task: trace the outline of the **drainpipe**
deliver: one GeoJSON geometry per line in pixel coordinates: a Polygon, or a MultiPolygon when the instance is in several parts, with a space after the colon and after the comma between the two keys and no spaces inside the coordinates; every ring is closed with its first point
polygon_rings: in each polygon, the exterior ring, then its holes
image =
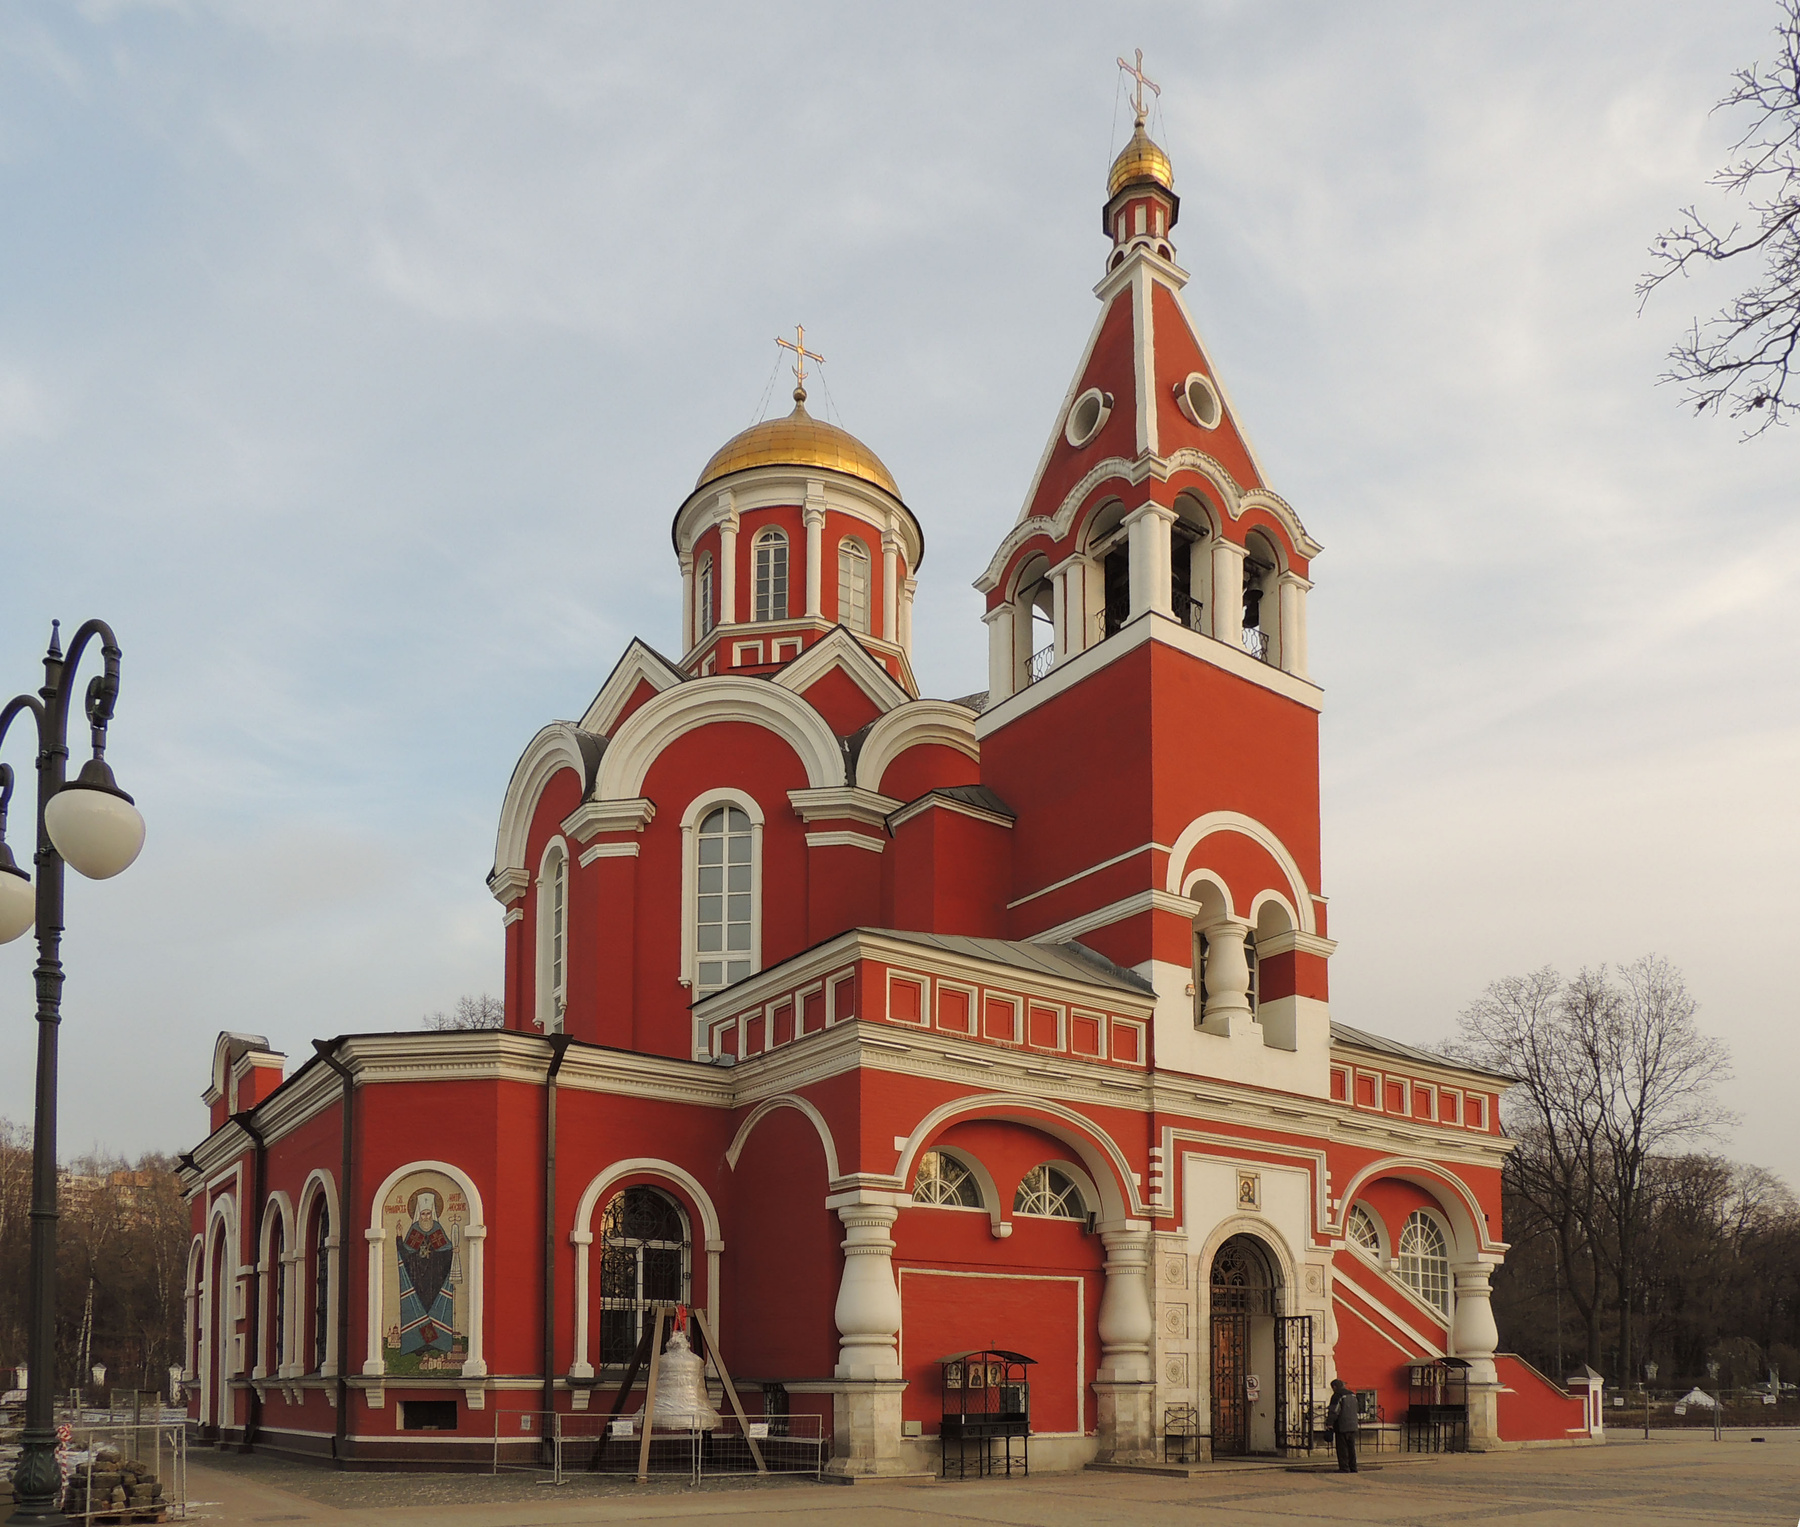
{"type": "Polygon", "coordinates": [[[350,1288],[352,1263],[350,1256],[353,1194],[352,1177],[354,1162],[353,1139],[354,1076],[348,1067],[336,1057],[341,1038],[328,1041],[313,1040],[316,1053],[340,1078],[342,1085],[341,1118],[341,1179],[337,1233],[339,1257],[336,1430],[333,1440],[333,1455],[341,1468],[347,1453],[350,1396],[348,1374],[350,1355],[350,1288]]]}
{"type": "Polygon", "coordinates": [[[255,1163],[253,1175],[254,1195],[251,1296],[247,1313],[248,1332],[253,1353],[247,1425],[240,1451],[251,1453],[260,1432],[262,1413],[261,1391],[254,1382],[254,1374],[263,1357],[260,1320],[263,1295],[263,1274],[261,1269],[266,1195],[266,1140],[253,1122],[249,1110],[233,1114],[232,1119],[254,1141],[255,1163]]]}
{"type": "Polygon", "coordinates": [[[556,1235],[556,1189],[557,1079],[572,1037],[565,1033],[547,1035],[552,1050],[546,1075],[546,1114],[544,1160],[543,1351],[543,1383],[544,1436],[547,1441],[553,1436],[553,1413],[555,1409],[556,1235]]]}

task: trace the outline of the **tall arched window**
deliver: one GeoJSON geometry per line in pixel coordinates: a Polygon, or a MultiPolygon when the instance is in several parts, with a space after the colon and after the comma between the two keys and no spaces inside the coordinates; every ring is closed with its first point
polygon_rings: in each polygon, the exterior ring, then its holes
{"type": "Polygon", "coordinates": [[[759,533],[754,544],[754,619],[760,622],[786,619],[788,611],[788,545],[786,536],[779,530],[771,527],[759,533]]]}
{"type": "Polygon", "coordinates": [[[979,1184],[971,1171],[953,1155],[938,1151],[928,1151],[921,1156],[912,1197],[916,1203],[942,1207],[983,1208],[979,1184]]]}
{"type": "Polygon", "coordinates": [[[1399,1242],[1399,1275],[1420,1298],[1448,1317],[1450,1309],[1450,1275],[1445,1237],[1436,1222],[1422,1211],[1415,1210],[1406,1221],[1399,1242]]]}
{"type": "Polygon", "coordinates": [[[751,975],[754,962],[754,845],[751,820],[745,811],[735,806],[719,806],[704,818],[696,836],[696,905],[695,910],[696,996],[704,996],[751,975]]]}
{"type": "Polygon", "coordinates": [[[330,1252],[329,1243],[332,1231],[328,1204],[321,1194],[314,1215],[311,1241],[312,1307],[313,1334],[311,1372],[320,1373],[324,1371],[330,1355],[330,1252]]]}
{"type": "Polygon", "coordinates": [[[698,617],[698,635],[703,638],[713,630],[715,623],[714,598],[714,564],[712,555],[709,551],[701,556],[696,584],[696,594],[698,617]]]}
{"type": "Polygon", "coordinates": [[[838,619],[849,630],[865,634],[870,631],[870,589],[871,561],[869,552],[862,541],[848,535],[840,542],[838,560],[838,619]]]}
{"type": "Polygon", "coordinates": [[[1362,1205],[1358,1204],[1351,1208],[1346,1224],[1347,1240],[1357,1249],[1372,1258],[1379,1258],[1381,1254],[1380,1234],[1372,1215],[1362,1205]]]}
{"type": "Polygon", "coordinates": [[[286,1359],[287,1262],[283,1220],[277,1212],[270,1231],[268,1261],[270,1277],[270,1349],[265,1372],[278,1375],[286,1359]]]}
{"type": "Polygon", "coordinates": [[[631,1360],[644,1334],[646,1312],[655,1304],[690,1301],[691,1239],[685,1214],[671,1198],[651,1187],[637,1186],[624,1189],[611,1200],[604,1211],[601,1228],[600,1353],[601,1364],[625,1364],[631,1360]]]}
{"type": "Polygon", "coordinates": [[[553,842],[544,854],[538,882],[538,961],[537,1026],[545,1033],[561,1032],[566,1001],[568,955],[568,857],[560,841],[553,842]]]}
{"type": "Polygon", "coordinates": [[[1077,1220],[1085,1219],[1087,1211],[1078,1186],[1066,1173],[1046,1163],[1035,1168],[1022,1179],[1016,1194],[1013,1209],[1016,1214],[1077,1220]]]}

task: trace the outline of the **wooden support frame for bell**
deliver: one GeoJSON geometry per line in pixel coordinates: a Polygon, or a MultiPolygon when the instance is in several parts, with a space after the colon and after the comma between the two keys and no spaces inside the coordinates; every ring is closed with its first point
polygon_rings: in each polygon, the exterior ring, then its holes
{"type": "MultiPolygon", "coordinates": [[[[614,1400],[608,1423],[622,1413],[647,1358],[646,1393],[636,1483],[648,1483],[648,1463],[660,1374],[665,1322],[671,1320],[680,1306],[672,1302],[650,1306],[651,1317],[614,1400]]],[[[765,1458],[754,1436],[733,1383],[703,1311],[690,1306],[688,1310],[702,1339],[704,1351],[703,1363],[713,1368],[751,1454],[759,1476],[768,1474],[765,1458]]]]}

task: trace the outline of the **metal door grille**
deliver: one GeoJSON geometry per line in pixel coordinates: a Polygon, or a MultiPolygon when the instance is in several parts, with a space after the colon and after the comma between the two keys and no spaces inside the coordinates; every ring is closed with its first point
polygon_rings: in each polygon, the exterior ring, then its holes
{"type": "Polygon", "coordinates": [[[1276,1317],[1276,1445],[1284,1452],[1311,1451],[1313,1446],[1312,1390],[1313,1359],[1312,1319],[1310,1315],[1276,1317]]]}
{"type": "Polygon", "coordinates": [[[1249,1314],[1241,1312],[1219,1312],[1211,1316],[1212,1392],[1211,1436],[1214,1457],[1247,1454],[1249,1445],[1248,1426],[1249,1417],[1245,1380],[1248,1367],[1249,1314]]]}

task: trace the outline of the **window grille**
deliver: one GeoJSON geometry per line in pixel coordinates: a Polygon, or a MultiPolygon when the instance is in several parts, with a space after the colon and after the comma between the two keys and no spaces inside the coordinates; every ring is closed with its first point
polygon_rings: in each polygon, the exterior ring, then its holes
{"type": "Polygon", "coordinates": [[[1261,1315],[1274,1314],[1275,1278],[1266,1256],[1250,1237],[1239,1235],[1226,1240],[1215,1255],[1210,1277],[1211,1311],[1216,1314],[1231,1312],[1261,1315]]]}
{"type": "Polygon", "coordinates": [[[929,1151],[921,1156],[913,1194],[914,1201],[925,1205],[981,1208],[982,1204],[979,1186],[970,1170],[954,1157],[943,1152],[929,1151]]]}
{"type": "Polygon", "coordinates": [[[1379,1258],[1381,1250],[1379,1232],[1373,1218],[1361,1204],[1352,1207],[1346,1223],[1347,1236],[1351,1244],[1370,1257],[1379,1258]]]}
{"type": "Polygon", "coordinates": [[[636,1352],[647,1323],[646,1316],[654,1305],[690,1301],[691,1240],[685,1215],[673,1200],[655,1189],[641,1186],[624,1189],[609,1202],[602,1216],[600,1302],[600,1363],[627,1364],[636,1352]]]}
{"type": "Polygon", "coordinates": [[[1415,1210],[1406,1221],[1399,1242],[1399,1276],[1426,1302],[1447,1316],[1450,1309],[1450,1279],[1446,1240],[1438,1225],[1422,1211],[1415,1210]]]}
{"type": "Polygon", "coordinates": [[[760,622],[786,619],[788,611],[788,546],[786,538],[779,530],[769,529],[760,533],[755,542],[754,619],[760,622]]]}
{"type": "Polygon", "coordinates": [[[331,1231],[328,1205],[321,1199],[315,1218],[315,1241],[313,1275],[313,1306],[314,1332],[313,1371],[322,1372],[327,1361],[330,1311],[330,1259],[329,1242],[331,1231]]]}
{"type": "Polygon", "coordinates": [[[839,567],[838,620],[851,631],[866,634],[870,631],[870,583],[871,563],[869,553],[861,541],[853,537],[846,537],[839,543],[839,567]]]}
{"type": "Polygon", "coordinates": [[[1078,1187],[1066,1174],[1046,1163],[1035,1168],[1023,1178],[1016,1194],[1013,1209],[1016,1214],[1079,1220],[1085,1219],[1087,1211],[1078,1187]]]}
{"type": "Polygon", "coordinates": [[[712,555],[708,553],[703,555],[700,563],[697,586],[698,624],[699,636],[704,637],[712,632],[715,624],[714,599],[714,567],[712,555]]]}
{"type": "Polygon", "coordinates": [[[696,995],[704,996],[749,976],[753,965],[753,839],[750,818],[741,808],[721,806],[706,815],[697,834],[696,995]]]}

